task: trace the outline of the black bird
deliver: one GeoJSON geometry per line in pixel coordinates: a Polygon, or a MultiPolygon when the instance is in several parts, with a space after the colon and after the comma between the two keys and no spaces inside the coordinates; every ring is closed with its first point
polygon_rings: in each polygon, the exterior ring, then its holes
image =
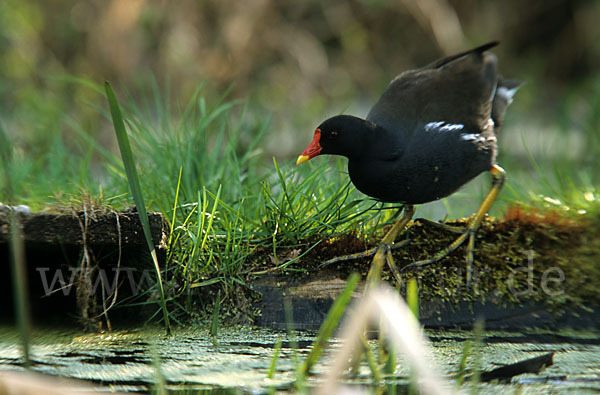
{"type": "Polygon", "coordinates": [[[401,73],[389,85],[365,119],[347,115],[334,116],[321,123],[315,131],[313,140],[296,162],[300,164],[318,155],[328,154],[347,156],[350,179],[359,191],[382,202],[404,203],[403,215],[383,239],[376,252],[371,271],[380,270],[386,257],[391,268],[395,270],[389,249],[399,232],[412,218],[415,204],[427,203],[448,196],[482,172],[489,171],[493,177],[491,189],[465,230],[453,243],[428,260],[413,263],[404,268],[436,262],[458,247],[468,238],[467,259],[467,283],[470,283],[475,231],[502,187],[505,179],[505,172],[496,162],[497,143],[495,134],[502,123],[505,112],[521,82],[513,80],[505,80],[497,74],[497,57],[486,51],[499,43],[491,42],[466,52],[440,59],[422,68],[401,73]]]}

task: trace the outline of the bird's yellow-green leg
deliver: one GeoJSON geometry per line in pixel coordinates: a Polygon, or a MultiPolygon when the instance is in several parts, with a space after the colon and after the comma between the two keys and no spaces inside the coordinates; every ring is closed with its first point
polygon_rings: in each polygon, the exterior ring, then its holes
{"type": "Polygon", "coordinates": [[[475,234],[477,229],[502,188],[505,181],[505,172],[499,165],[494,165],[490,171],[493,177],[492,186],[490,190],[475,214],[470,220],[466,230],[453,242],[447,247],[439,252],[431,258],[426,260],[418,261],[403,267],[401,271],[403,272],[412,268],[429,264],[436,262],[443,258],[460,246],[468,238],[466,257],[467,271],[467,287],[470,286],[472,271],[473,255],[475,234]]]}
{"type": "Polygon", "coordinates": [[[405,205],[403,209],[403,215],[393,226],[382,239],[376,250],[367,278],[367,283],[369,287],[377,284],[381,277],[381,272],[384,262],[387,262],[390,269],[398,281],[400,281],[400,277],[399,272],[393,260],[390,250],[399,232],[404,229],[413,216],[415,211],[414,206],[410,205],[405,205]]]}

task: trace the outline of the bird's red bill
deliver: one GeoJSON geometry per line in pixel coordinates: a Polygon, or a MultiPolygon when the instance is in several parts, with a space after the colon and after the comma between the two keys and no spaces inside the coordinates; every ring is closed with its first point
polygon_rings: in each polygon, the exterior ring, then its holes
{"type": "Polygon", "coordinates": [[[307,161],[315,156],[319,155],[322,149],[320,143],[321,131],[317,128],[315,131],[314,136],[312,142],[308,146],[298,158],[296,164],[298,165],[307,161]]]}

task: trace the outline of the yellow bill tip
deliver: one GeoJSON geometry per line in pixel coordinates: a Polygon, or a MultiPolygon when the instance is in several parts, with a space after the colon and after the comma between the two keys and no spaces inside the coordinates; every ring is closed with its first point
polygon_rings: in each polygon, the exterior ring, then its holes
{"type": "Polygon", "coordinates": [[[309,160],[311,158],[307,155],[300,155],[297,160],[296,162],[296,166],[297,165],[301,164],[309,160]]]}

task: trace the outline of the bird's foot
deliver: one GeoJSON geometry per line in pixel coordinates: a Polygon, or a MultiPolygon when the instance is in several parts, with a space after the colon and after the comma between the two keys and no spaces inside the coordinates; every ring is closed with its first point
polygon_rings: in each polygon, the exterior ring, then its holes
{"type": "Polygon", "coordinates": [[[465,230],[464,227],[453,226],[442,222],[432,221],[428,219],[424,218],[419,218],[414,220],[417,222],[424,224],[427,224],[440,229],[453,233],[458,233],[462,234],[465,230]]]}
{"type": "MultiPolygon", "coordinates": [[[[350,261],[374,256],[381,245],[361,252],[335,257],[323,262],[318,266],[318,270],[336,263],[350,261]]],[[[404,240],[404,241],[390,245],[385,246],[390,250],[394,250],[402,247],[408,244],[408,240],[404,240]]]]}
{"type": "Polygon", "coordinates": [[[381,273],[384,263],[387,263],[390,270],[396,280],[397,284],[401,284],[402,282],[401,274],[396,265],[391,252],[394,249],[402,247],[408,244],[409,240],[405,240],[397,244],[390,245],[382,241],[375,249],[375,255],[372,261],[371,266],[366,279],[368,288],[369,287],[377,285],[381,277],[381,273]]]}
{"type": "Polygon", "coordinates": [[[384,263],[387,262],[389,268],[396,279],[397,284],[401,284],[401,276],[398,270],[391,253],[392,246],[400,247],[405,245],[409,242],[407,240],[395,245],[394,242],[398,234],[408,223],[414,214],[414,206],[410,205],[406,205],[402,216],[394,225],[383,238],[376,250],[367,278],[367,286],[370,287],[377,285],[381,278],[381,273],[384,263]]]}

